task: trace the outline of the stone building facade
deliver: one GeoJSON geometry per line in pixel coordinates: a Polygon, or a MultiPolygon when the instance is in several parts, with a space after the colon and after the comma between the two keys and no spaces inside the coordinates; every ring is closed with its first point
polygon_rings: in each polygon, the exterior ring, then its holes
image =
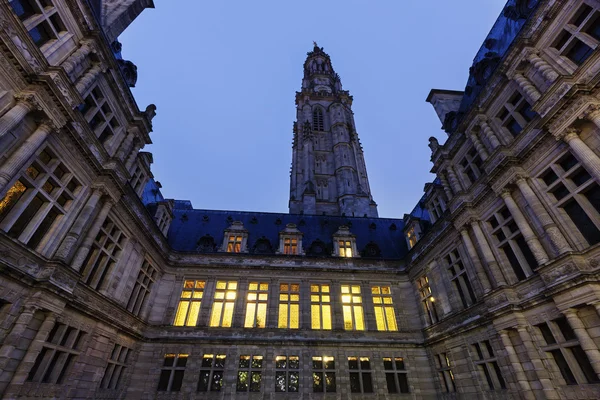
{"type": "Polygon", "coordinates": [[[117,37],[152,1],[11,0],[0,4],[0,398],[245,399],[403,399],[600,399],[600,115],[600,50],[600,2],[593,0],[509,0],[477,54],[464,91],[434,89],[428,96],[448,136],[442,141],[430,137],[434,181],[426,184],[422,200],[402,219],[378,218],[370,187],[351,109],[352,97],[344,90],[328,55],[316,44],[306,59],[301,91],[297,93],[289,214],[194,209],[190,201],[166,199],[151,172],[152,155],[141,150],[149,143],[156,106],[140,111],[129,89],[137,80],[136,66],[122,58],[117,37]]]}

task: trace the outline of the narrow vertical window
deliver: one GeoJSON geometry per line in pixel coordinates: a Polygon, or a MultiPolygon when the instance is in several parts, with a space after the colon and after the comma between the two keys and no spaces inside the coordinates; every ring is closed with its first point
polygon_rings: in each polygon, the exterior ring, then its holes
{"type": "Polygon", "coordinates": [[[441,353],[435,356],[437,364],[438,373],[443,387],[446,392],[456,392],[455,379],[451,367],[450,361],[446,353],[441,353]]]}
{"type": "Polygon", "coordinates": [[[406,367],[405,368],[404,358],[400,357],[384,357],[383,361],[386,378],[388,393],[408,393],[410,392],[408,383],[406,367]]]}
{"type": "Polygon", "coordinates": [[[316,108],[313,113],[313,130],[320,131],[324,131],[324,121],[323,112],[320,108],[316,108]]]}
{"type": "Polygon", "coordinates": [[[450,275],[450,279],[461,300],[463,307],[466,308],[475,303],[476,299],[474,292],[468,277],[467,272],[457,250],[453,250],[444,258],[448,267],[448,271],[450,275]]]}
{"type": "Polygon", "coordinates": [[[204,354],[201,363],[200,375],[197,390],[199,392],[217,392],[221,391],[223,384],[223,380],[226,355],[204,354]]]}
{"type": "Polygon", "coordinates": [[[147,261],[145,260],[141,267],[133,289],[130,296],[127,306],[127,310],[138,316],[147,301],[153,285],[158,274],[157,270],[147,261]]]}
{"type": "Polygon", "coordinates": [[[368,357],[348,357],[348,367],[350,371],[350,391],[353,393],[373,393],[372,374],[370,360],[368,357]]]}
{"type": "Polygon", "coordinates": [[[186,365],[188,358],[188,354],[164,354],[163,367],[159,378],[158,391],[168,391],[177,392],[181,390],[186,365]]]}
{"type": "Polygon", "coordinates": [[[326,392],[336,392],[335,362],[334,357],[328,356],[316,356],[312,357],[313,381],[313,392],[319,393],[326,392]]]}
{"type": "Polygon", "coordinates": [[[474,356],[474,362],[479,372],[482,381],[486,381],[489,390],[497,390],[506,388],[506,384],[503,378],[495,355],[489,339],[484,341],[479,343],[474,343],[472,346],[473,352],[476,358],[474,356]]]}
{"type": "Polygon", "coordinates": [[[360,287],[359,285],[341,285],[342,301],[343,308],[344,326],[345,330],[364,330],[365,328],[363,314],[362,299],[360,287]]]}
{"type": "Polygon", "coordinates": [[[119,385],[127,367],[128,360],[131,350],[123,345],[115,344],[111,353],[100,387],[104,389],[117,389],[119,385]]]}
{"type": "Polygon", "coordinates": [[[196,326],[198,319],[202,299],[205,286],[205,281],[197,280],[186,280],[185,279],[173,326],[196,326]]]}
{"type": "Polygon", "coordinates": [[[237,291],[237,281],[217,281],[216,286],[212,311],[210,321],[210,327],[231,327],[237,291]]]}
{"type": "Polygon", "coordinates": [[[275,386],[275,392],[299,392],[299,356],[289,356],[281,355],[276,357],[275,386]]]}
{"type": "Polygon", "coordinates": [[[106,281],[113,271],[119,259],[126,240],[126,236],[110,218],[106,219],[94,241],[94,243],[84,263],[83,272],[83,280],[94,289],[101,289],[106,281]]]}
{"type": "Polygon", "coordinates": [[[390,286],[372,286],[372,292],[377,328],[380,331],[397,331],[397,323],[392,299],[390,286]]]}
{"type": "Polygon", "coordinates": [[[417,280],[417,285],[426,319],[428,324],[432,324],[438,322],[438,316],[437,309],[435,303],[435,299],[433,296],[427,275],[417,280]]]}
{"type": "Polygon", "coordinates": [[[330,287],[329,285],[311,284],[311,325],[312,329],[318,329],[329,330],[332,328],[331,317],[331,304],[330,287]]]}
{"type": "Polygon", "coordinates": [[[280,285],[279,312],[278,327],[286,329],[299,329],[300,289],[300,285],[292,283],[282,283],[280,285]]]}
{"type": "Polygon", "coordinates": [[[244,328],[265,328],[266,324],[268,291],[268,283],[250,282],[247,297],[246,314],[244,328]]]}
{"type": "Polygon", "coordinates": [[[261,388],[262,376],[263,356],[255,355],[241,355],[239,361],[239,365],[236,389],[237,392],[260,392],[261,388]]]}

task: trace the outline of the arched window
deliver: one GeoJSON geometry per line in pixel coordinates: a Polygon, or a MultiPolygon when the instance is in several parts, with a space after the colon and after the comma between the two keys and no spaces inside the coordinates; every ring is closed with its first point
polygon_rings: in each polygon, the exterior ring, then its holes
{"type": "Polygon", "coordinates": [[[320,108],[316,108],[313,113],[313,130],[320,131],[324,131],[324,121],[323,112],[320,108]]]}

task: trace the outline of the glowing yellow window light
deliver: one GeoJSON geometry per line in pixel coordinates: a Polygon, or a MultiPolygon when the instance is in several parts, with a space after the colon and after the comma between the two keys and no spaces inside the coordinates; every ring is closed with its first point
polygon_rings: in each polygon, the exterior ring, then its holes
{"type": "Polygon", "coordinates": [[[329,285],[311,284],[311,325],[312,329],[317,329],[330,330],[332,327],[331,319],[330,290],[329,285]]]}
{"type": "Polygon", "coordinates": [[[25,185],[18,179],[13,186],[9,189],[4,197],[0,202],[0,222],[4,218],[18,201],[27,189],[25,185]]]}
{"type": "Polygon", "coordinates": [[[344,329],[349,330],[364,330],[365,328],[362,302],[362,298],[360,294],[360,285],[341,285],[342,299],[342,304],[344,323],[344,329]]]}
{"type": "Polygon", "coordinates": [[[377,328],[380,331],[397,331],[397,323],[391,295],[391,290],[389,286],[372,286],[372,292],[377,328]]]}
{"type": "Polygon", "coordinates": [[[295,238],[284,238],[284,254],[297,254],[297,239],[295,238]]]}
{"type": "Polygon", "coordinates": [[[217,281],[215,292],[213,305],[209,325],[212,327],[231,327],[237,291],[237,282],[233,281],[217,281]]]}
{"type": "Polygon", "coordinates": [[[268,292],[268,283],[250,282],[248,290],[247,299],[246,314],[244,328],[265,328],[266,323],[268,292]]]}
{"type": "Polygon", "coordinates": [[[299,284],[290,283],[280,283],[279,308],[278,327],[286,329],[299,329],[299,305],[300,295],[299,284]]]}
{"type": "Polygon", "coordinates": [[[338,241],[340,256],[343,257],[349,257],[349,258],[353,257],[352,249],[352,245],[351,241],[347,240],[340,240],[338,241]]]}
{"type": "Polygon", "coordinates": [[[196,326],[199,313],[205,285],[205,281],[195,280],[185,280],[183,284],[183,288],[173,324],[175,326],[196,326]]]}
{"type": "Polygon", "coordinates": [[[241,252],[242,235],[229,235],[228,239],[227,252],[233,252],[237,253],[241,252]]]}

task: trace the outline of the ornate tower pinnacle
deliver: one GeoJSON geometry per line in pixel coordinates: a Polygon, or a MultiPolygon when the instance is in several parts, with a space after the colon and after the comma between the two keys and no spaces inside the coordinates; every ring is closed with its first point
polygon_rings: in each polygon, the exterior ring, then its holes
{"type": "Polygon", "coordinates": [[[297,119],[294,125],[294,132],[289,207],[290,213],[295,213],[378,217],[377,206],[372,198],[362,148],[356,132],[352,109],[352,97],[348,91],[343,90],[339,75],[333,69],[330,58],[314,41],[314,49],[307,53],[307,58],[304,64],[304,74],[301,91],[296,93],[297,119]]]}

